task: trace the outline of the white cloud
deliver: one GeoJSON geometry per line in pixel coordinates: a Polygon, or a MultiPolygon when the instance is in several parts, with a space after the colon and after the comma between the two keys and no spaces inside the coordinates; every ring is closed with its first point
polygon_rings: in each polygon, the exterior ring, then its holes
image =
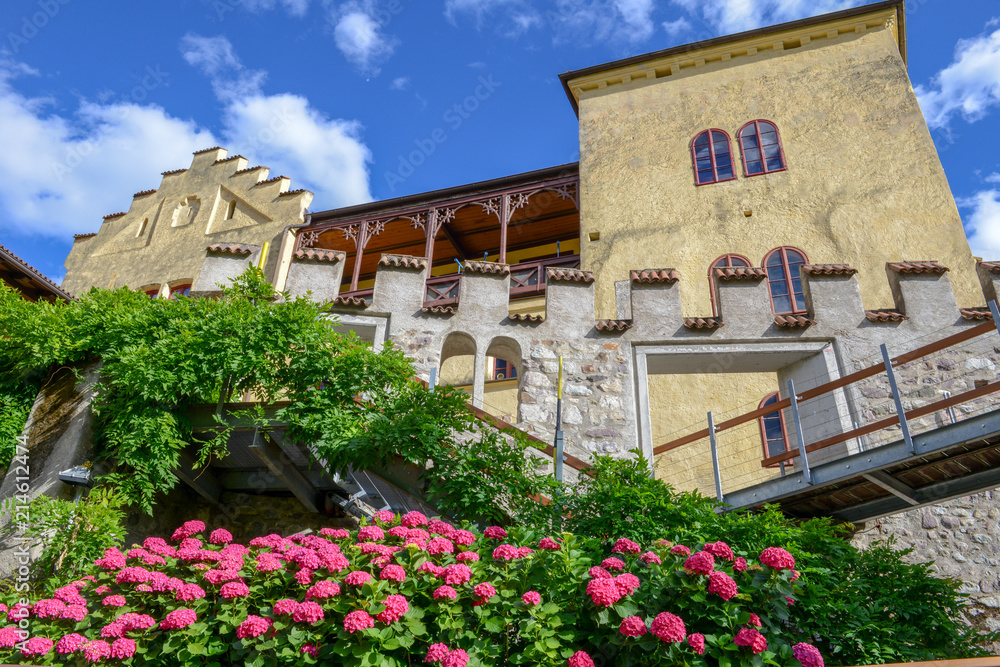
{"type": "Polygon", "coordinates": [[[656,6],[654,0],[555,0],[556,11],[548,16],[553,25],[556,43],[573,42],[608,42],[632,46],[646,41],[655,33],[655,25],[651,15],[656,6]]]}
{"type": "Polygon", "coordinates": [[[702,0],[671,0],[675,5],[679,6],[695,16],[699,16],[720,34],[728,34],[748,30],[759,27],[818,15],[864,4],[868,0],[713,0],[709,2],[702,0]]]}
{"type": "Polygon", "coordinates": [[[986,116],[992,107],[1000,104],[1000,30],[970,39],[960,40],[956,46],[953,62],[935,75],[928,86],[919,86],[915,89],[929,127],[933,129],[947,127],[954,115],[959,112],[966,122],[976,122],[986,116]]]}
{"type": "Polygon", "coordinates": [[[407,77],[398,77],[393,80],[391,85],[391,89],[400,91],[404,90],[408,88],[410,84],[410,79],[407,77]]]}
{"type": "Polygon", "coordinates": [[[371,201],[368,171],[371,154],[361,138],[362,127],[356,121],[333,119],[310,105],[305,97],[290,94],[264,95],[259,88],[264,73],[247,71],[227,41],[191,35],[183,41],[185,58],[208,74],[224,108],[219,133],[214,133],[192,120],[173,117],[163,107],[143,102],[155,88],[165,82],[167,75],[151,68],[128,96],[94,102],[83,99],[72,113],[57,113],[53,99],[27,97],[16,89],[17,77],[37,75],[29,66],[0,60],[0,175],[0,218],[19,233],[58,237],[98,230],[104,214],[127,209],[133,192],[158,187],[161,171],[189,166],[192,152],[217,144],[272,168],[271,175],[285,174],[293,179],[293,187],[305,187],[317,193],[315,204],[325,209],[371,201]]]}
{"type": "MultiPolygon", "coordinates": [[[[965,209],[969,209],[970,213],[965,218],[965,229],[974,255],[989,260],[995,260],[1000,259],[1000,189],[995,188],[977,192],[972,197],[964,198],[957,200],[959,207],[965,209]]],[[[1000,174],[995,173],[985,178],[987,182],[1000,184],[1000,174]]]]}
{"type": "Polygon", "coordinates": [[[251,11],[257,12],[265,10],[272,10],[279,4],[285,8],[289,14],[298,17],[304,16],[307,12],[309,5],[309,0],[278,0],[242,0],[242,5],[251,11]]]}
{"type": "Polygon", "coordinates": [[[674,39],[678,38],[679,36],[692,30],[692,26],[688,20],[682,17],[673,21],[669,21],[663,22],[662,26],[669,38],[674,39]]]}
{"type": "Polygon", "coordinates": [[[376,18],[375,6],[373,0],[358,1],[353,0],[340,6],[331,16],[335,43],[347,60],[357,66],[362,73],[375,77],[380,71],[380,66],[394,53],[395,42],[382,33],[382,26],[376,18]]]}
{"type": "Polygon", "coordinates": [[[459,15],[470,15],[474,17],[476,28],[481,28],[486,18],[491,14],[502,8],[509,7],[524,9],[531,9],[529,5],[523,0],[445,0],[445,15],[453,24],[457,24],[459,15]]]}

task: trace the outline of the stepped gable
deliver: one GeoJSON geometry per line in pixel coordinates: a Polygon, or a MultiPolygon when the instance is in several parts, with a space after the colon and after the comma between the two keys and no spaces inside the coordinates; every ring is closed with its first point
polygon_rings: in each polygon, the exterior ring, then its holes
{"type": "Polygon", "coordinates": [[[935,261],[904,261],[902,262],[890,262],[886,264],[887,268],[899,274],[921,274],[942,275],[950,269],[942,265],[935,261]]]}
{"type": "Polygon", "coordinates": [[[636,270],[630,271],[630,281],[633,283],[646,284],[672,284],[677,282],[680,278],[679,272],[671,268],[664,269],[652,269],[636,270]]]}
{"type": "Polygon", "coordinates": [[[626,319],[619,320],[615,319],[603,319],[596,321],[595,328],[600,332],[606,333],[623,332],[631,329],[633,325],[632,320],[626,319]]]}
{"type": "Polygon", "coordinates": [[[761,280],[766,278],[766,269],[759,267],[720,267],[714,269],[713,274],[716,279],[722,282],[743,280],[750,281],[761,280]]]}
{"type": "Polygon", "coordinates": [[[319,249],[311,249],[300,249],[295,251],[293,255],[295,259],[302,260],[307,260],[325,262],[333,262],[344,261],[346,258],[346,253],[342,251],[319,249]]]}
{"type": "Polygon", "coordinates": [[[463,272],[488,275],[500,275],[504,276],[509,275],[510,271],[509,264],[503,264],[495,262],[468,260],[463,265],[463,272]]]}
{"type": "Polygon", "coordinates": [[[877,310],[865,310],[865,318],[870,322],[877,323],[891,323],[904,321],[909,319],[909,317],[898,311],[890,309],[881,309],[877,310]]]}
{"type": "Polygon", "coordinates": [[[406,255],[388,254],[383,254],[379,260],[378,267],[387,267],[402,268],[416,270],[421,270],[427,267],[427,258],[406,255]]]}
{"type": "Polygon", "coordinates": [[[215,253],[239,255],[250,255],[259,247],[250,245],[233,243],[227,244],[212,244],[205,249],[211,253],[215,253]]]}
{"type": "Polygon", "coordinates": [[[800,272],[807,275],[820,276],[847,276],[857,274],[857,269],[845,264],[814,264],[810,265],[804,265],[800,268],[800,272]]]}
{"type": "Polygon", "coordinates": [[[546,270],[547,281],[581,282],[587,284],[591,284],[595,281],[592,272],[578,269],[551,267],[547,267],[546,270]]]}
{"type": "Polygon", "coordinates": [[[783,328],[804,328],[818,323],[813,319],[803,315],[775,315],[774,320],[775,324],[783,328]]]}
{"type": "Polygon", "coordinates": [[[684,318],[684,326],[689,329],[700,330],[714,330],[723,326],[723,322],[721,318],[717,317],[711,317],[707,318],[684,318]]]}

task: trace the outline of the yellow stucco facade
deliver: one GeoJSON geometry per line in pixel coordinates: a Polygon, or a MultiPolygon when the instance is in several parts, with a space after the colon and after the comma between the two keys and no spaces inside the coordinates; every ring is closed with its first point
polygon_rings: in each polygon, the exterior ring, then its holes
{"type": "Polygon", "coordinates": [[[766,253],[781,245],[803,249],[810,263],[846,263],[856,268],[864,302],[868,308],[893,307],[885,267],[887,261],[934,259],[951,268],[950,278],[961,306],[981,305],[983,299],[957,208],[910,82],[901,50],[899,5],[864,14],[772,32],[590,73],[566,82],[579,104],[580,142],[582,267],[595,273],[598,317],[615,317],[614,281],[627,279],[630,268],[671,267],[680,271],[682,304],[685,316],[711,315],[707,269],[722,254],[737,253],[759,267],[766,253]],[[747,177],[740,161],[736,133],[746,122],[767,119],[778,126],[787,166],[785,171],[747,177]],[[695,135],[712,127],[729,133],[737,179],[725,182],[696,186],[690,146],[695,135]]]}

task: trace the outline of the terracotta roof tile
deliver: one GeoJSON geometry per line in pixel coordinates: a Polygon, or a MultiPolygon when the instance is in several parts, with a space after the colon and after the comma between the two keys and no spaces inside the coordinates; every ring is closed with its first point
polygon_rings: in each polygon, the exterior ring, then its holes
{"type": "Polygon", "coordinates": [[[362,297],[354,296],[345,296],[341,295],[334,298],[332,302],[335,305],[340,306],[353,307],[368,308],[369,302],[362,297]]]}
{"type": "Polygon", "coordinates": [[[899,322],[910,319],[909,317],[899,311],[886,309],[884,310],[871,310],[865,311],[865,315],[868,321],[875,323],[882,323],[899,322]]]}
{"type": "Polygon", "coordinates": [[[309,260],[325,262],[331,262],[343,261],[346,257],[346,253],[342,251],[309,248],[296,250],[294,254],[295,258],[301,260],[309,260]]]}
{"type": "Polygon", "coordinates": [[[93,233],[74,234],[72,238],[77,239],[89,238],[97,235],[96,231],[93,233]]]}
{"type": "Polygon", "coordinates": [[[547,281],[560,281],[573,282],[594,283],[594,278],[592,272],[578,269],[551,267],[546,268],[547,281]]]}
{"type": "Polygon", "coordinates": [[[73,295],[59,286],[53,281],[4,246],[0,244],[0,259],[5,258],[10,262],[16,264],[24,272],[30,274],[31,277],[43,282],[54,292],[59,296],[68,299],[76,299],[73,295]]]}
{"type": "Polygon", "coordinates": [[[133,195],[133,198],[149,195],[157,192],[159,189],[149,189],[138,192],[133,195]]]}
{"type": "Polygon", "coordinates": [[[710,317],[708,318],[684,318],[684,326],[689,329],[708,330],[715,330],[725,325],[720,317],[710,317]]]}
{"type": "Polygon", "coordinates": [[[207,247],[207,252],[212,252],[239,255],[250,255],[259,248],[256,246],[233,243],[227,244],[214,244],[207,247]]]}
{"type": "Polygon", "coordinates": [[[242,174],[252,172],[258,170],[265,169],[269,169],[269,167],[259,166],[252,166],[254,167],[249,167],[235,171],[233,174],[234,175],[242,174]]]}
{"type": "Polygon", "coordinates": [[[280,193],[278,197],[292,196],[307,192],[309,191],[303,188],[302,188],[290,190],[280,193]]]}
{"type": "Polygon", "coordinates": [[[542,315],[538,315],[527,313],[515,313],[508,315],[508,319],[514,322],[525,323],[531,323],[531,324],[544,322],[546,316],[542,315]]]}
{"type": "Polygon", "coordinates": [[[714,277],[721,282],[740,280],[748,280],[746,281],[760,280],[766,278],[766,269],[759,267],[720,267],[714,269],[714,277]]]}
{"type": "Polygon", "coordinates": [[[196,155],[222,149],[222,147],[218,146],[208,148],[199,150],[194,152],[193,155],[196,155]]]}
{"type": "Polygon", "coordinates": [[[421,270],[427,267],[427,258],[406,255],[392,254],[383,254],[379,260],[378,266],[383,267],[392,267],[421,270]]]}
{"type": "Polygon", "coordinates": [[[800,267],[800,272],[809,275],[834,275],[838,276],[853,275],[857,273],[856,269],[846,264],[813,264],[800,267]]]}
{"type": "Polygon", "coordinates": [[[601,320],[597,320],[595,325],[597,330],[600,332],[612,333],[613,332],[623,332],[631,329],[633,325],[632,320],[620,320],[605,319],[601,320]]]}
{"type": "Polygon", "coordinates": [[[1000,273],[1000,262],[994,261],[981,261],[977,264],[990,273],[1000,273]]]}
{"type": "Polygon", "coordinates": [[[774,319],[776,325],[783,328],[803,328],[811,325],[815,325],[816,321],[807,316],[801,315],[776,315],[774,319]]]}
{"type": "Polygon", "coordinates": [[[645,284],[669,284],[676,283],[679,279],[679,273],[674,269],[669,268],[665,269],[654,269],[634,270],[630,272],[630,278],[631,282],[645,284]]]}
{"type": "Polygon", "coordinates": [[[473,273],[493,275],[509,275],[510,271],[509,265],[495,262],[469,260],[464,263],[463,268],[463,272],[468,273],[473,273]]]}
{"type": "MultiPolygon", "coordinates": [[[[238,154],[230,156],[224,158],[218,159],[213,164],[219,164],[227,162],[238,159],[248,159],[241,155],[238,154]]],[[[207,152],[206,150],[202,152],[207,152]]],[[[211,150],[213,149],[208,149],[211,150]]]]}
{"type": "Polygon", "coordinates": [[[257,182],[253,187],[255,187],[275,182],[279,181],[283,179],[291,180],[286,176],[280,175],[261,181],[257,182]]]}
{"type": "Polygon", "coordinates": [[[106,220],[115,218],[127,215],[127,212],[122,211],[124,212],[118,212],[110,214],[103,216],[103,219],[106,220]]]}
{"type": "Polygon", "coordinates": [[[948,267],[942,265],[935,261],[906,261],[902,262],[893,262],[887,263],[887,267],[891,270],[900,274],[935,274],[939,275],[949,271],[948,267]]]}
{"type": "Polygon", "coordinates": [[[963,319],[973,321],[980,321],[991,320],[993,319],[991,311],[988,307],[975,307],[971,308],[960,308],[960,313],[963,319]]]}
{"type": "Polygon", "coordinates": [[[453,315],[457,310],[456,306],[452,305],[442,306],[437,306],[429,305],[421,308],[421,311],[428,314],[453,315]]]}
{"type": "Polygon", "coordinates": [[[186,168],[177,169],[163,172],[161,172],[161,176],[166,176],[178,174],[185,172],[189,169],[186,168]]]}

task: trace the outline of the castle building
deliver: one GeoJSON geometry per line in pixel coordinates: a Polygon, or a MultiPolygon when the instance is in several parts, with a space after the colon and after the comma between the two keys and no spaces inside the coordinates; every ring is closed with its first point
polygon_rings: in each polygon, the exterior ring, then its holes
{"type": "MultiPolygon", "coordinates": [[[[652,463],[655,476],[674,486],[759,504],[761,498],[781,500],[793,515],[830,514],[858,522],[999,485],[1000,451],[992,437],[998,340],[986,302],[995,299],[1000,265],[973,258],[948,183],[907,74],[903,0],[889,1],[673,48],[560,75],[580,126],[580,162],[421,194],[306,215],[312,196],[219,147],[196,153],[190,169],[165,172],[159,189],[136,194],[128,211],[107,217],[98,234],[76,238],[63,287],[80,294],[91,286],[128,286],[164,298],[178,291],[206,295],[251,263],[262,264],[278,289],[323,301],[344,326],[380,346],[391,342],[407,352],[422,378],[466,387],[473,404],[550,442],[554,434],[558,356],[566,371],[562,420],[568,452],[580,460],[639,449],[652,463]],[[909,449],[861,475],[818,484],[841,465],[899,440],[909,449]],[[852,379],[891,356],[898,371],[852,379]],[[933,452],[927,432],[953,438],[933,452]],[[978,446],[959,436],[976,423],[978,446]],[[724,430],[704,431],[709,410],[724,430]],[[942,462],[955,455],[965,473],[942,462]],[[904,357],[918,347],[920,362],[904,357]]],[[[1000,590],[995,568],[988,585],[1000,590]]]]}

